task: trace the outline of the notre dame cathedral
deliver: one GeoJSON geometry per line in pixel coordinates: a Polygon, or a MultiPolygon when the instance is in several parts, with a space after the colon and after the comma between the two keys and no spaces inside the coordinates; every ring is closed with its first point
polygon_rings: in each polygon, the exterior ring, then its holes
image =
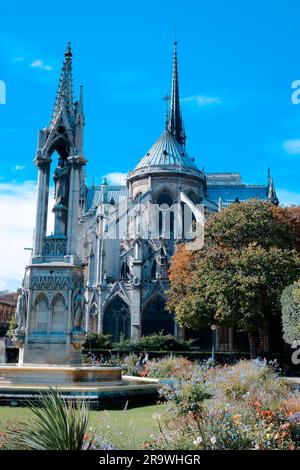
{"type": "MultiPolygon", "coordinates": [[[[36,162],[39,170],[38,185],[38,199],[34,247],[30,265],[33,269],[29,283],[34,297],[32,301],[41,319],[51,303],[55,306],[53,311],[62,312],[68,309],[68,283],[71,279],[77,291],[77,303],[84,302],[84,329],[91,332],[102,332],[110,335],[115,342],[122,337],[134,339],[157,332],[171,333],[181,338],[188,335],[165,308],[169,265],[178,245],[186,242],[192,249],[203,243],[203,225],[209,214],[221,210],[231,203],[256,198],[278,204],[274,185],[269,171],[266,185],[245,185],[239,173],[204,173],[187,153],[185,142],[186,137],[180,105],[177,54],[177,42],[174,46],[172,81],[165,125],[159,137],[127,176],[126,185],[122,186],[111,185],[104,179],[100,185],[86,186],[86,162],[84,158],[83,137],[85,121],[82,86],[77,101],[73,102],[72,53],[69,43],[66,51],[51,121],[47,128],[40,131],[36,162]],[[54,180],[55,190],[53,210],[55,221],[53,234],[46,234],[46,226],[49,185],[49,159],[56,160],[56,168],[50,176],[54,180]],[[60,269],[60,260],[64,260],[64,269],[69,271],[65,277],[54,276],[60,269]],[[33,276],[39,266],[49,270],[47,276],[33,276]],[[51,292],[47,294],[50,281],[51,292]]],[[[230,331],[218,339],[219,349],[232,349],[230,331]]],[[[73,344],[82,328],[79,323],[73,327],[71,339],[73,344]]],[[[63,328],[63,315],[57,314],[55,329],[63,328]]],[[[42,328],[43,321],[39,320],[37,328],[42,328]]]]}

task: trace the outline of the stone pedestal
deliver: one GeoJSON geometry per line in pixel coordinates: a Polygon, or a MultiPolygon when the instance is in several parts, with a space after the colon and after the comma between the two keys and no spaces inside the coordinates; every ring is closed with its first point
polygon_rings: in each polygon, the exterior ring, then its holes
{"type": "MultiPolygon", "coordinates": [[[[13,339],[19,350],[19,364],[82,365],[82,348],[86,338],[86,334],[83,328],[85,320],[85,299],[82,293],[83,278],[82,267],[75,264],[67,263],[61,255],[62,261],[47,261],[28,266],[25,283],[27,311],[26,328],[15,330],[13,339]]],[[[51,260],[51,254],[46,258],[51,260]]]]}
{"type": "Polygon", "coordinates": [[[82,346],[85,341],[86,336],[81,337],[80,342],[79,342],[77,337],[74,344],[72,336],[68,337],[55,335],[42,335],[38,336],[30,336],[19,350],[19,364],[43,364],[56,365],[60,364],[73,365],[82,365],[82,346]]]}

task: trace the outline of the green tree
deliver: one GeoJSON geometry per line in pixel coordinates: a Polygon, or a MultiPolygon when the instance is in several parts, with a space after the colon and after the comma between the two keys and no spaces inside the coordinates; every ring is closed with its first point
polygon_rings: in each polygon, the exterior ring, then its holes
{"type": "Polygon", "coordinates": [[[281,297],[282,313],[282,317],[283,337],[286,342],[292,346],[296,346],[300,345],[300,280],[291,285],[285,288],[283,292],[281,297]]]}
{"type": "Polygon", "coordinates": [[[11,337],[13,336],[14,331],[17,327],[18,326],[17,323],[15,316],[13,316],[10,321],[9,323],[9,327],[6,333],[6,336],[11,337]]]}
{"type": "Polygon", "coordinates": [[[212,217],[207,225],[205,248],[186,256],[183,247],[175,258],[175,270],[171,267],[170,275],[171,287],[169,291],[168,308],[175,313],[179,323],[188,327],[197,328],[212,324],[232,326],[248,334],[251,356],[255,355],[255,333],[267,333],[272,318],[281,312],[280,297],[284,288],[300,276],[300,258],[294,249],[295,235],[293,226],[280,220],[270,204],[257,201],[249,201],[245,203],[234,204],[212,217]]]}
{"type": "Polygon", "coordinates": [[[230,247],[240,249],[252,243],[257,243],[264,248],[268,248],[274,246],[285,249],[295,248],[296,238],[296,226],[289,215],[288,209],[284,208],[275,208],[269,203],[253,199],[242,203],[236,203],[229,206],[224,210],[209,218],[208,222],[205,228],[205,237],[207,245],[215,245],[223,247],[230,247]]]}

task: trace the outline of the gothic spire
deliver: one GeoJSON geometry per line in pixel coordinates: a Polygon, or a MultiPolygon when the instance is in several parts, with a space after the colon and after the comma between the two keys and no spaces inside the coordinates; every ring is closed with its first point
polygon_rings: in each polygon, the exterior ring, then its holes
{"type": "Polygon", "coordinates": [[[74,124],[74,114],[73,91],[72,68],[72,56],[71,45],[69,41],[64,55],[65,57],[63,64],[54,106],[51,122],[51,126],[53,126],[57,120],[62,110],[65,112],[67,118],[70,125],[74,124]]]}
{"type": "Polygon", "coordinates": [[[181,113],[180,106],[179,87],[178,74],[177,51],[177,42],[175,39],[174,46],[173,67],[172,82],[171,103],[171,107],[169,125],[169,130],[175,137],[179,144],[185,147],[185,141],[186,137],[184,132],[181,113]]]}
{"type": "Polygon", "coordinates": [[[279,201],[277,196],[273,178],[272,179],[270,167],[269,169],[268,167],[268,201],[275,205],[279,205],[279,201]]]}

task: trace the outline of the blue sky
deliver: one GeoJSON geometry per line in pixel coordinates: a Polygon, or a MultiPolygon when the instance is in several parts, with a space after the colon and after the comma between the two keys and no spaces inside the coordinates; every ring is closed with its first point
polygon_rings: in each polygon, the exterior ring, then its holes
{"type": "Polygon", "coordinates": [[[61,2],[54,0],[48,4],[37,2],[7,2],[1,5],[0,60],[0,80],[5,80],[7,92],[6,105],[0,105],[0,141],[1,145],[0,196],[1,224],[5,219],[8,229],[2,237],[10,237],[12,233],[23,234],[22,245],[26,244],[32,229],[33,208],[24,208],[17,226],[10,224],[11,205],[20,208],[35,195],[36,170],[32,162],[35,154],[38,129],[46,126],[50,117],[66,43],[72,41],[74,81],[76,93],[81,82],[84,87],[86,122],[85,141],[88,181],[94,176],[96,183],[100,183],[103,175],[111,174],[112,181],[119,181],[121,173],[133,168],[159,135],[164,125],[164,104],[161,98],[170,90],[174,26],[177,22],[180,88],[187,139],[187,150],[206,171],[240,171],[246,183],[265,183],[269,165],[283,203],[300,203],[300,107],[291,103],[291,83],[300,78],[299,29],[300,5],[296,0],[277,2],[269,0],[251,1],[217,0],[213,2],[196,0],[109,1],[61,2]]]}

